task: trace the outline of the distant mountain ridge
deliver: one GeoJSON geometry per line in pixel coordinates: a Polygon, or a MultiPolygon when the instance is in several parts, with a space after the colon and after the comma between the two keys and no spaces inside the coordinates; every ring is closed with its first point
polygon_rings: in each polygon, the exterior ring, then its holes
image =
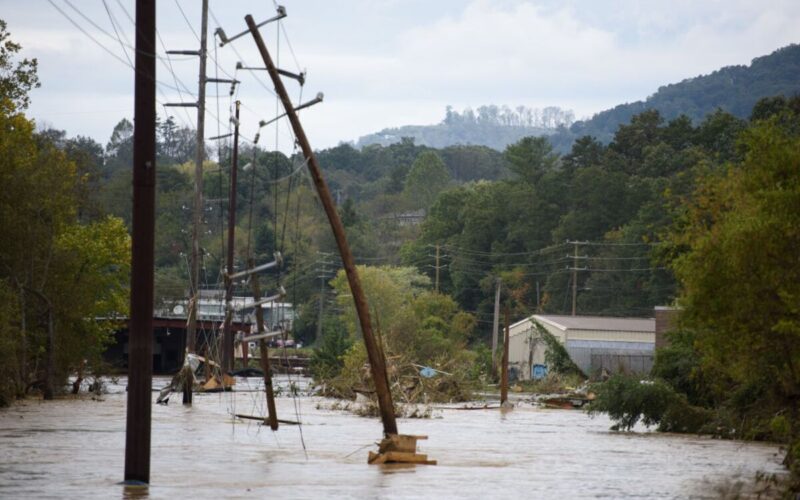
{"type": "MultiPolygon", "coordinates": [[[[399,142],[402,137],[412,137],[418,145],[440,148],[458,144],[483,145],[501,151],[508,145],[526,136],[548,136],[558,152],[567,153],[577,138],[590,135],[605,143],[610,141],[619,125],[630,122],[631,117],[648,109],[656,109],[667,121],[684,114],[697,123],[710,113],[719,108],[741,118],[747,118],[756,102],[761,98],[782,95],[788,97],[800,93],[800,44],[791,44],[767,55],[753,59],[750,65],[727,66],[710,73],[663,86],[645,100],[622,104],[596,114],[590,119],[573,123],[566,119],[556,123],[517,124],[485,119],[486,110],[509,111],[507,107],[482,106],[474,120],[452,120],[453,111],[449,107],[447,116],[441,123],[427,126],[407,126],[387,129],[359,138],[357,147],[373,144],[386,145],[399,142]],[[480,118],[483,109],[484,120],[480,118]]],[[[466,110],[461,114],[455,113],[456,117],[462,118],[473,112],[466,110]]]]}
{"type": "Polygon", "coordinates": [[[550,135],[573,124],[574,120],[574,112],[553,106],[540,109],[519,106],[513,109],[507,106],[488,105],[479,107],[475,110],[468,108],[460,113],[448,105],[445,118],[440,123],[433,125],[410,125],[386,129],[359,138],[356,146],[360,148],[368,145],[377,144],[385,146],[399,142],[405,137],[413,138],[415,144],[439,149],[454,145],[481,145],[502,151],[509,144],[513,143],[526,136],[550,135]]]}
{"type": "Polygon", "coordinates": [[[769,55],[754,58],[750,65],[726,66],[707,75],[703,75],[660,87],[658,91],[644,101],[622,104],[594,115],[591,119],[574,123],[568,131],[562,131],[551,139],[560,151],[567,150],[576,138],[591,134],[603,143],[609,142],[620,124],[628,123],[631,117],[648,109],[657,109],[665,120],[671,120],[681,115],[686,115],[696,123],[700,121],[708,114],[719,108],[741,118],[748,118],[756,102],[765,97],[780,95],[788,97],[800,93],[800,45],[794,44],[778,49],[769,55]]]}

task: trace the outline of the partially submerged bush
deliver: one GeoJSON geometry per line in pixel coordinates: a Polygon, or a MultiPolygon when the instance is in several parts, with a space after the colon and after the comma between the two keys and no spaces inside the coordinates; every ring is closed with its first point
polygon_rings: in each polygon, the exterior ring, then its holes
{"type": "Polygon", "coordinates": [[[593,386],[596,397],[589,405],[588,410],[590,414],[606,413],[616,422],[612,429],[629,431],[640,421],[647,426],[658,426],[659,430],[679,432],[698,432],[711,421],[713,415],[711,411],[689,404],[685,396],[676,392],[669,384],[659,379],[649,380],[617,373],[605,382],[593,386]]]}

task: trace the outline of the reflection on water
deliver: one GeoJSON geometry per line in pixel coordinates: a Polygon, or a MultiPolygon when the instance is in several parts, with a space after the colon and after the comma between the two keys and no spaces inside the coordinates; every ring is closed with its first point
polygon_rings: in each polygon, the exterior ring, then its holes
{"type": "MultiPolygon", "coordinates": [[[[99,400],[26,401],[0,412],[0,498],[56,497],[63,498],[267,498],[317,498],[340,497],[373,498],[421,497],[440,498],[564,498],[613,497],[678,498],[712,495],[707,486],[727,480],[750,479],[760,470],[770,473],[782,470],[777,446],[652,433],[615,433],[608,431],[611,422],[604,418],[591,419],[581,412],[520,407],[508,412],[439,410],[432,419],[401,419],[398,424],[402,433],[428,435],[430,440],[420,442],[420,451],[439,461],[439,466],[367,466],[367,450],[381,437],[380,421],[318,408],[323,399],[291,396],[287,379],[280,378],[281,396],[276,400],[280,418],[303,421],[303,427],[284,425],[275,433],[253,421],[235,420],[231,414],[263,415],[265,405],[256,378],[239,382],[237,393],[196,395],[193,407],[182,407],[179,394],[170,405],[153,407],[151,487],[121,487],[124,466],[125,404],[124,379],[99,400]]],[[[157,388],[167,383],[165,379],[157,379],[157,388]]]]}

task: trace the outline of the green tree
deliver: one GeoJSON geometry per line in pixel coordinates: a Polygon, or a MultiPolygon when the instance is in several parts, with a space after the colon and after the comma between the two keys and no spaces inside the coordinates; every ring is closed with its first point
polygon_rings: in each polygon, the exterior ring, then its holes
{"type": "Polygon", "coordinates": [[[17,109],[26,109],[30,102],[29,91],[40,86],[37,71],[38,64],[36,59],[24,59],[15,63],[16,54],[21,50],[21,46],[10,39],[10,34],[7,30],[7,23],[0,19],[0,100],[9,99],[17,109]]]}
{"type": "Polygon", "coordinates": [[[536,184],[545,173],[552,171],[560,164],[558,154],[554,152],[550,143],[546,137],[526,137],[506,148],[504,155],[509,164],[509,169],[522,180],[531,184],[536,184]]]}
{"type": "MultiPolygon", "coordinates": [[[[683,325],[693,331],[703,368],[731,379],[735,393],[747,394],[747,398],[731,398],[738,411],[758,414],[757,420],[784,413],[790,425],[790,439],[797,447],[800,437],[800,270],[796,256],[800,243],[800,169],[800,138],[779,125],[777,117],[760,123],[744,134],[744,161],[702,178],[692,199],[671,233],[671,245],[689,250],[674,260],[673,267],[682,287],[681,300],[683,325]]],[[[788,462],[796,469],[800,456],[789,452],[788,462]]]]}
{"type": "Polygon", "coordinates": [[[435,152],[426,151],[420,154],[412,165],[404,184],[404,195],[418,207],[428,208],[432,205],[439,193],[445,189],[450,182],[450,177],[443,162],[435,152]]]}

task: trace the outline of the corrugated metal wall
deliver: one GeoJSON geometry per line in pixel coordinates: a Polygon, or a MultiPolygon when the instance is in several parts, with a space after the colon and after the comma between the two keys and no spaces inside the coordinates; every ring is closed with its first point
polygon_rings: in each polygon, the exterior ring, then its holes
{"type": "Polygon", "coordinates": [[[594,377],[604,370],[610,373],[622,372],[640,374],[648,374],[652,368],[654,356],[654,344],[647,342],[627,342],[576,340],[568,340],[565,347],[570,356],[576,364],[587,376],[594,377]]]}

